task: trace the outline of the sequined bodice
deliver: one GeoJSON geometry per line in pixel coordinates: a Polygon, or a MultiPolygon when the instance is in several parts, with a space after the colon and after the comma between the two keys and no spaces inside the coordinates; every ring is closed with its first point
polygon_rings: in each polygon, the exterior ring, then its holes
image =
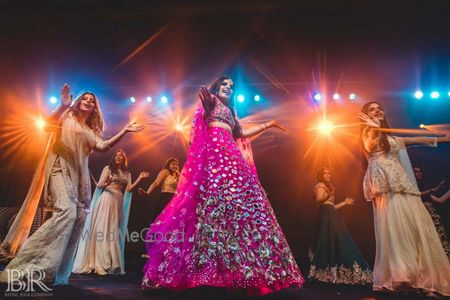
{"type": "Polygon", "coordinates": [[[390,145],[390,150],[388,153],[381,151],[369,154],[367,158],[368,162],[368,166],[363,183],[365,198],[370,201],[377,197],[377,195],[390,192],[407,193],[417,195],[421,194],[411,181],[400,163],[398,157],[400,146],[396,140],[401,138],[388,136],[388,141],[390,145]]]}
{"type": "Polygon", "coordinates": [[[123,192],[128,183],[128,172],[123,172],[122,170],[118,170],[117,173],[118,174],[111,173],[112,182],[105,188],[110,189],[111,189],[123,192]]]}
{"type": "Polygon", "coordinates": [[[209,113],[207,117],[207,123],[216,122],[220,122],[224,123],[228,125],[233,129],[235,126],[235,120],[233,115],[230,109],[219,100],[218,101],[217,99],[216,104],[212,110],[209,113]]]}
{"type": "Polygon", "coordinates": [[[325,189],[326,192],[328,196],[329,197],[325,200],[327,201],[322,202],[321,205],[324,204],[329,205],[333,205],[335,202],[335,197],[334,192],[331,192],[327,185],[322,182],[319,182],[315,187],[314,189],[317,190],[315,189],[321,188],[325,189]]]}
{"type": "Polygon", "coordinates": [[[390,146],[390,151],[387,153],[383,151],[379,151],[372,153],[369,154],[368,157],[369,162],[376,157],[385,156],[391,159],[393,158],[397,159],[397,155],[398,155],[400,149],[398,144],[394,138],[390,136],[387,136],[388,141],[390,146]]]}
{"type": "Polygon", "coordinates": [[[167,192],[174,193],[176,190],[177,185],[178,181],[178,176],[169,174],[162,183],[161,186],[161,191],[163,192],[167,192]]]}

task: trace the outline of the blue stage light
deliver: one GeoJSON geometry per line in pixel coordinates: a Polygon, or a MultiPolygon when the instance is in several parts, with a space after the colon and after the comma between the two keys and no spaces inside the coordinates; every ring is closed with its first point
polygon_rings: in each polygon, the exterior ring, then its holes
{"type": "Polygon", "coordinates": [[[414,93],[414,97],[417,99],[422,99],[424,95],[422,91],[419,90],[414,93]]]}
{"type": "Polygon", "coordinates": [[[51,96],[53,97],[50,97],[50,103],[55,104],[56,104],[58,100],[57,99],[55,96],[51,96]]]}
{"type": "Polygon", "coordinates": [[[315,93],[313,97],[314,100],[318,102],[322,100],[322,95],[319,93],[315,93]]]}
{"type": "Polygon", "coordinates": [[[131,103],[135,103],[136,101],[135,97],[130,97],[130,101],[131,103]]]}
{"type": "Polygon", "coordinates": [[[438,99],[440,97],[440,93],[437,91],[433,91],[430,93],[430,97],[433,99],[438,99]]]}
{"type": "Polygon", "coordinates": [[[245,99],[244,95],[240,94],[237,96],[238,103],[239,102],[241,103],[245,101],[245,99]]]}

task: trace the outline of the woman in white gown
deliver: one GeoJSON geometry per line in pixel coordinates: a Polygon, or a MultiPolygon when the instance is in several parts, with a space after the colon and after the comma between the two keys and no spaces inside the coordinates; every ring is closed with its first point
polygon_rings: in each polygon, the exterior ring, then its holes
{"type": "Polygon", "coordinates": [[[410,162],[405,149],[405,145],[420,144],[428,145],[450,141],[449,137],[400,137],[391,135],[392,130],[389,126],[380,103],[370,102],[364,105],[360,114],[362,123],[361,140],[362,148],[367,160],[367,168],[363,184],[365,198],[373,203],[374,223],[376,242],[376,253],[374,269],[373,289],[400,291],[415,289],[416,291],[437,292],[446,296],[450,295],[450,265],[431,218],[421,200],[410,162]]]}
{"type": "MultiPolygon", "coordinates": [[[[103,131],[103,119],[98,101],[95,95],[89,92],[83,93],[71,106],[72,100],[69,87],[66,83],[62,89],[61,96],[61,105],[48,119],[48,130],[54,131],[55,139],[42,170],[45,175],[45,184],[42,188],[47,207],[52,211],[52,216],[33,234],[27,240],[28,232],[22,230],[24,221],[34,218],[34,214],[22,213],[32,206],[29,202],[39,201],[42,190],[34,188],[34,179],[27,197],[7,236],[3,242],[1,251],[4,256],[15,256],[0,274],[0,282],[7,282],[11,280],[10,270],[20,274],[18,280],[22,280],[29,276],[33,276],[32,271],[37,270],[44,274],[44,278],[39,278],[43,282],[59,285],[67,284],[72,270],[74,255],[86,217],[86,212],[90,205],[91,199],[91,191],[88,164],[89,154],[93,151],[107,151],[113,146],[128,132],[139,132],[144,128],[131,123],[122,128],[117,134],[106,141],[99,138],[103,131]],[[36,193],[38,197],[29,197],[32,191],[36,193]]],[[[41,174],[34,173],[37,179],[41,174]]]]}
{"type": "Polygon", "coordinates": [[[88,216],[78,247],[73,269],[72,273],[89,273],[94,272],[100,275],[112,274],[110,275],[124,274],[125,263],[124,260],[124,246],[129,210],[129,202],[131,199],[131,192],[139,183],[144,178],[150,177],[148,172],[141,172],[136,181],[132,183],[125,152],[119,148],[116,152],[110,164],[104,167],[94,194],[91,206],[91,211],[88,216]]]}

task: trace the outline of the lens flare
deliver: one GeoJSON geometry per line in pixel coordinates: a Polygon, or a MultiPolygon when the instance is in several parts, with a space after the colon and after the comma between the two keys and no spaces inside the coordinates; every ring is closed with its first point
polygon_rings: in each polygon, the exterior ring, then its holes
{"type": "Polygon", "coordinates": [[[38,129],[40,130],[44,130],[45,126],[46,126],[46,122],[40,117],[36,119],[35,123],[38,129]]]}
{"type": "Polygon", "coordinates": [[[330,122],[326,120],[325,120],[320,123],[319,124],[317,127],[318,132],[323,135],[330,135],[334,129],[334,125],[330,122]]]}

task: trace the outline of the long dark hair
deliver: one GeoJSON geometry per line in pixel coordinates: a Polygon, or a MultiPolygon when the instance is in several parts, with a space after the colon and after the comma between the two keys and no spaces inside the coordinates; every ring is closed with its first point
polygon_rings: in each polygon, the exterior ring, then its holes
{"type": "MultiPolygon", "coordinates": [[[[231,95],[229,100],[227,106],[233,114],[235,121],[236,126],[232,129],[234,138],[237,138],[242,136],[242,128],[238,119],[237,116],[234,105],[234,95],[231,95]]],[[[213,82],[210,85],[208,89],[210,93],[215,95],[218,96],[218,94],[220,87],[225,80],[231,80],[231,78],[227,76],[221,76],[221,77],[217,79],[213,82]]],[[[235,85],[233,85],[233,90],[235,90],[235,85]]]]}
{"type": "Polygon", "coordinates": [[[335,189],[334,185],[330,182],[326,182],[324,178],[325,169],[326,170],[327,170],[331,173],[330,169],[326,167],[323,167],[317,170],[316,177],[319,182],[324,183],[330,192],[334,192],[335,190],[335,189]]]}
{"type": "MultiPolygon", "coordinates": [[[[367,152],[365,149],[362,136],[364,128],[366,127],[365,125],[361,125],[360,130],[360,144],[362,156],[362,163],[364,171],[366,169],[368,164],[365,156],[366,156],[367,152]]],[[[387,136],[391,134],[389,134],[384,132],[381,132],[380,144],[383,151],[387,153],[390,151],[390,145],[387,136]]],[[[373,101],[371,101],[364,104],[361,110],[361,112],[367,115],[368,113],[369,106],[372,104],[378,104],[381,108],[382,106],[379,102],[373,101]]],[[[387,119],[386,114],[384,114],[384,119],[380,121],[380,128],[384,128],[387,129],[391,128],[391,127],[387,119]]]]}
{"type": "MultiPolygon", "coordinates": [[[[177,158],[172,157],[168,159],[167,160],[164,165],[163,168],[163,169],[167,169],[171,174],[170,168],[169,167],[172,162],[176,162],[178,165],[179,167],[179,162],[177,158]]],[[[177,177],[179,174],[179,172],[176,172],[177,177]]]]}
{"type": "Polygon", "coordinates": [[[128,163],[127,158],[125,153],[122,149],[118,149],[115,153],[109,165],[109,166],[111,173],[116,174],[117,174],[119,169],[123,171],[128,172],[128,163]],[[118,166],[115,162],[115,158],[118,153],[122,153],[122,154],[124,158],[123,163],[118,166]]]}

